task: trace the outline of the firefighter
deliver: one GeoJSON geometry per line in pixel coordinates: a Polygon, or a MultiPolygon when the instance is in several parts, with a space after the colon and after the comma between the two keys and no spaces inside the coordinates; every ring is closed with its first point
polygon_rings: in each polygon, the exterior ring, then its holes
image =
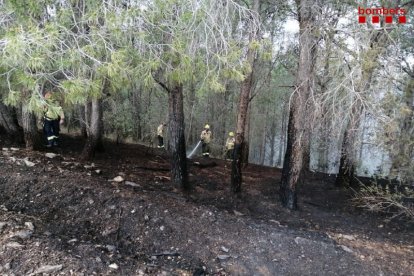
{"type": "Polygon", "coordinates": [[[210,143],[212,138],[212,134],[210,130],[210,126],[207,124],[206,124],[203,131],[201,132],[201,136],[200,136],[202,144],[202,155],[205,157],[209,157],[210,153],[210,143]]]}
{"type": "Polygon", "coordinates": [[[158,144],[158,148],[164,148],[164,126],[167,126],[165,125],[167,124],[163,123],[159,125],[157,129],[158,144]]]}
{"type": "Polygon", "coordinates": [[[47,142],[47,147],[58,146],[58,142],[60,129],[60,125],[64,123],[64,116],[63,109],[55,99],[53,99],[53,94],[50,92],[46,92],[45,97],[46,103],[44,107],[44,117],[43,115],[44,123],[44,132],[46,136],[47,142]]]}
{"type": "Polygon", "coordinates": [[[226,159],[232,159],[234,147],[235,141],[234,132],[229,132],[229,137],[227,139],[225,147],[226,149],[226,159]]]}

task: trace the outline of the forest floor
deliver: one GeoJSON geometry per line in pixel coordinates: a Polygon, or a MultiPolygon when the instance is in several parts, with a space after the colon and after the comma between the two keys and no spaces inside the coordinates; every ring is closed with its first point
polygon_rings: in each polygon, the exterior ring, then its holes
{"type": "Polygon", "coordinates": [[[80,162],[78,158],[82,144],[81,139],[65,137],[61,148],[53,151],[42,151],[29,152],[21,148],[17,150],[3,145],[0,155],[0,275],[203,275],[414,275],[414,230],[413,224],[386,220],[382,217],[354,208],[350,203],[350,194],[345,190],[334,187],[332,177],[320,174],[309,174],[299,192],[299,210],[292,212],[281,207],[277,192],[282,171],[274,168],[250,165],[245,169],[242,197],[233,196],[229,187],[230,163],[224,160],[210,159],[217,166],[202,168],[191,163],[189,170],[194,190],[188,194],[184,194],[170,183],[168,161],[164,151],[138,145],[106,143],[106,152],[97,155],[93,162],[80,162]],[[119,175],[125,180],[120,183],[112,180],[119,175]],[[47,152],[59,154],[52,158],[46,157],[47,152]]]}

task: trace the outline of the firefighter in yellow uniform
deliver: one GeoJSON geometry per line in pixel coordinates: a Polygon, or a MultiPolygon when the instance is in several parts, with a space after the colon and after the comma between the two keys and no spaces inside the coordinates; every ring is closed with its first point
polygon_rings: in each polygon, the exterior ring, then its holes
{"type": "Polygon", "coordinates": [[[229,137],[227,138],[225,147],[226,149],[226,159],[232,159],[233,153],[235,142],[234,132],[229,132],[229,137]]]}
{"type": "Polygon", "coordinates": [[[202,155],[205,157],[209,157],[210,153],[210,143],[212,138],[212,134],[210,130],[210,126],[207,124],[206,124],[203,131],[201,133],[200,140],[201,138],[202,146],[202,155]]]}
{"type": "Polygon", "coordinates": [[[46,103],[44,107],[44,132],[46,136],[47,142],[47,147],[58,146],[58,142],[60,129],[60,124],[64,124],[64,114],[62,108],[57,101],[53,99],[53,96],[51,92],[46,92],[45,97],[46,103]]]}
{"type": "Polygon", "coordinates": [[[167,126],[165,125],[167,124],[163,123],[159,125],[157,129],[158,146],[158,148],[164,148],[164,126],[167,126]]]}

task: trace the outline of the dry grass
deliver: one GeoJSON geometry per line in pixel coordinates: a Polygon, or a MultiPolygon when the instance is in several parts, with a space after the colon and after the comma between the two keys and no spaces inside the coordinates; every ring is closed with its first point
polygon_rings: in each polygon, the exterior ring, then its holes
{"type": "Polygon", "coordinates": [[[355,191],[355,195],[352,202],[357,206],[373,212],[386,214],[387,215],[391,215],[391,219],[398,218],[405,218],[410,220],[414,220],[414,191],[406,187],[403,192],[395,192],[390,190],[388,186],[384,188],[373,181],[372,185],[368,186],[361,183],[361,188],[357,191],[355,191]]]}

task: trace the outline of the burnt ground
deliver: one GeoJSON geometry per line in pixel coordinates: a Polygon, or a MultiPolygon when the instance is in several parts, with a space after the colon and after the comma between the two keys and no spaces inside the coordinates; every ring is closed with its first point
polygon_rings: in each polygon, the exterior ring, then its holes
{"type": "Polygon", "coordinates": [[[187,195],[170,183],[167,158],[164,151],[137,145],[107,143],[105,152],[97,155],[93,163],[78,161],[82,140],[66,137],[62,148],[53,151],[59,155],[51,159],[45,156],[46,151],[29,152],[21,148],[17,150],[1,150],[0,155],[0,275],[191,275],[328,275],[414,275],[414,237],[413,224],[392,220],[351,207],[349,191],[334,188],[334,178],[325,175],[309,174],[299,192],[300,210],[292,212],[281,207],[277,192],[281,174],[279,169],[250,165],[245,169],[242,197],[233,197],[229,186],[230,163],[222,160],[211,159],[217,166],[202,168],[190,165],[190,180],[195,188],[187,195]],[[111,180],[120,175],[125,180],[118,183],[111,180]]]}

